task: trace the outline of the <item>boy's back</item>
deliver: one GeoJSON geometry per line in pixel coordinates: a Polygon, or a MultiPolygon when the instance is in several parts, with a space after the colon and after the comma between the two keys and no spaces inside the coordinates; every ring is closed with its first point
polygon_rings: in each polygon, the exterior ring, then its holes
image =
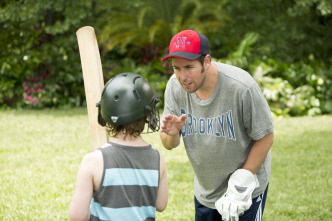
{"type": "Polygon", "coordinates": [[[103,155],[104,167],[100,187],[94,192],[91,204],[91,220],[142,220],[153,219],[155,216],[155,207],[157,199],[159,182],[159,173],[160,161],[159,152],[150,146],[136,147],[122,145],[114,143],[109,143],[100,149],[103,155]]]}
{"type": "Polygon", "coordinates": [[[149,128],[155,131],[159,121],[159,114],[157,117],[155,104],[160,100],[153,92],[152,88],[146,80],[139,75],[131,73],[125,73],[115,77],[108,82],[105,86],[99,108],[100,116],[98,116],[98,120],[101,125],[106,126],[113,138],[110,143],[105,143],[102,147],[95,151],[86,155],[83,159],[78,172],[75,191],[69,210],[69,220],[155,220],[155,216],[156,210],[160,212],[166,208],[168,200],[168,188],[165,162],[159,152],[145,141],[140,135],[144,128],[145,123],[149,123],[149,128]],[[120,112],[116,104],[122,107],[120,112]]]}

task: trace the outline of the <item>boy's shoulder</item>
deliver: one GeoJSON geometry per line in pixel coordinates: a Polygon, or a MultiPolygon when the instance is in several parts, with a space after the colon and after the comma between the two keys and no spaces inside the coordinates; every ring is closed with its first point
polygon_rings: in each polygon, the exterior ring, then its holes
{"type": "Polygon", "coordinates": [[[95,151],[88,153],[84,156],[82,162],[87,163],[92,163],[96,161],[100,161],[100,160],[102,157],[102,152],[99,150],[95,150],[95,151]]]}

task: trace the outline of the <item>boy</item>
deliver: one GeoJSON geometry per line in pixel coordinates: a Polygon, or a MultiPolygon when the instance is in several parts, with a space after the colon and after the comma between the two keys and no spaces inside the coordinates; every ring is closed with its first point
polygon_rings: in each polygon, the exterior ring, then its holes
{"type": "Polygon", "coordinates": [[[103,90],[100,103],[97,104],[99,111],[98,121],[102,126],[106,126],[113,139],[94,152],[88,154],[83,158],[78,172],[75,190],[69,210],[69,220],[135,220],[155,220],[156,210],[161,212],[166,208],[168,200],[168,189],[166,167],[163,158],[159,152],[145,141],[140,135],[143,131],[146,122],[153,132],[159,129],[159,113],[155,105],[159,102],[159,97],[154,93],[148,81],[140,75],[132,73],[122,73],[109,80],[103,90]]]}

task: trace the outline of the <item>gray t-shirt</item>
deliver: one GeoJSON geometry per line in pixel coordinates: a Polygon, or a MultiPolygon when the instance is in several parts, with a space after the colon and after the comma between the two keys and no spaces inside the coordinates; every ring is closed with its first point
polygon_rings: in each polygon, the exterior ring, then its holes
{"type": "MultiPolygon", "coordinates": [[[[226,192],[230,175],[237,169],[242,168],[255,141],[260,139],[273,131],[273,122],[270,110],[266,100],[263,95],[259,86],[247,72],[239,68],[229,65],[215,62],[218,70],[218,83],[212,95],[207,100],[200,100],[195,93],[188,93],[182,88],[174,74],[170,79],[167,85],[165,93],[165,100],[164,115],[171,114],[179,116],[182,114],[187,114],[187,118],[184,126],[181,131],[187,154],[195,174],[195,196],[203,205],[211,208],[215,208],[215,202],[226,192]]],[[[260,186],[253,193],[253,198],[263,193],[269,181],[271,170],[271,150],[257,173],[260,186]]]]}

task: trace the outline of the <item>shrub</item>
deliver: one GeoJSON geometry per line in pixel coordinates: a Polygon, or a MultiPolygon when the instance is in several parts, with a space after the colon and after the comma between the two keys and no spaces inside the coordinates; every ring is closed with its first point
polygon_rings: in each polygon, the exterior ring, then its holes
{"type": "Polygon", "coordinates": [[[259,64],[253,72],[254,79],[259,83],[266,98],[269,102],[272,110],[277,115],[287,115],[296,116],[307,115],[311,116],[323,114],[328,114],[332,113],[331,92],[332,82],[330,77],[331,73],[331,68],[327,68],[323,63],[312,60],[310,63],[299,62],[293,64],[279,63],[272,59],[268,59],[266,63],[263,62],[259,64]]]}

